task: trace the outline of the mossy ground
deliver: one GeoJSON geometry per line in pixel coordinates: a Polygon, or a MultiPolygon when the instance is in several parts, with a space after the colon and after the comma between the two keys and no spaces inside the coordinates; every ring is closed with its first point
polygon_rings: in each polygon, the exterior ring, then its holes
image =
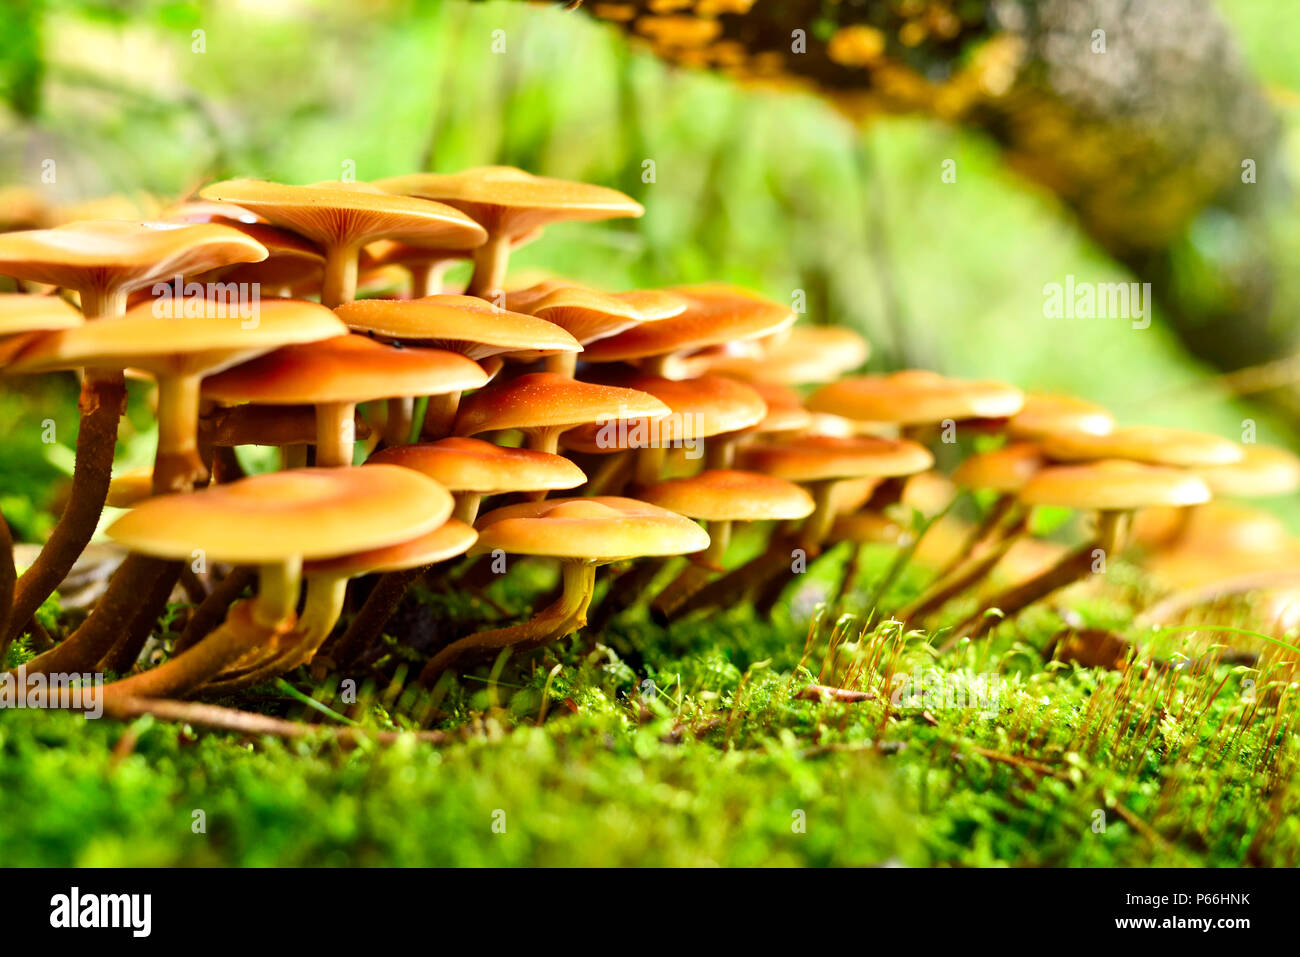
{"type": "MultiPolygon", "coordinates": [[[[316,687],[305,674],[225,703],[328,725],[349,719],[374,728],[409,728],[430,714],[433,727],[457,729],[454,742],[344,745],[325,736],[290,741],[209,731],[143,718],[127,723],[32,710],[0,713],[0,863],[15,865],[1295,865],[1300,843],[1292,689],[1273,674],[1204,657],[1189,665],[1176,651],[1185,636],[1147,645],[1125,671],[1092,669],[1044,659],[1043,650],[1061,623],[1052,610],[1035,609],[984,644],[936,660],[930,636],[844,618],[807,629],[804,611],[832,560],[812,572],[793,599],[764,622],[748,607],[661,630],[635,611],[612,623],[597,642],[589,635],[484,671],[420,697],[387,683],[434,623],[452,628],[486,614],[485,605],[461,592],[419,592],[396,623],[408,633],[350,707],[333,681],[316,687]],[[797,693],[812,682],[875,693],[857,702],[803,700],[797,693]],[[928,699],[892,703],[891,694],[918,668],[928,699]],[[979,690],[979,675],[999,676],[997,704],[952,689],[979,690]],[[304,690],[336,713],[333,718],[302,703],[304,690]]],[[[492,594],[523,605],[546,581],[523,566],[492,594]]],[[[1115,624],[1121,603],[1097,599],[1079,609],[1092,622],[1115,624]]],[[[866,562],[864,583],[883,568],[884,553],[866,562]]]]}

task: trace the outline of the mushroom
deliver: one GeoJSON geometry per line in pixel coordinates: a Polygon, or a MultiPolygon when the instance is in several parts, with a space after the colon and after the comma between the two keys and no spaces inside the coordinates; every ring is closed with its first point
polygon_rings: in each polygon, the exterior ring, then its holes
{"type": "MultiPolygon", "coordinates": [[[[455,295],[438,295],[414,300],[364,300],[340,306],[336,312],[351,329],[390,340],[436,347],[460,353],[476,361],[503,355],[525,360],[581,351],[580,343],[561,327],[531,315],[500,309],[476,297],[455,295]]],[[[441,438],[450,431],[459,406],[460,391],[435,396],[426,412],[423,434],[431,438],[441,438]]],[[[398,444],[397,428],[387,437],[390,444],[398,444]]]]}
{"type": "MultiPolygon", "coordinates": [[[[604,293],[560,280],[550,280],[506,294],[505,307],[540,317],[565,329],[582,345],[615,335],[642,322],[662,320],[680,314],[688,307],[685,299],[667,290],[644,290],[621,293],[604,293]]],[[[559,353],[547,358],[546,370],[573,377],[578,357],[571,353],[559,353]]]]}
{"type": "Polygon", "coordinates": [[[930,426],[949,420],[995,419],[1011,417],[1023,408],[1024,397],[1020,390],[1008,384],[990,380],[965,380],[948,378],[926,370],[907,370],[885,375],[850,377],[821,387],[808,398],[806,405],[811,411],[837,414],[861,421],[893,423],[903,428],[905,434],[919,426],[930,426]]]}
{"type": "Polygon", "coordinates": [[[1268,498],[1291,494],[1300,488],[1300,459],[1287,450],[1274,446],[1258,444],[1246,444],[1241,446],[1242,457],[1235,463],[1197,467],[1191,470],[1204,480],[1215,497],[1244,498],[1268,498]]]}
{"type": "Polygon", "coordinates": [[[1032,506],[1050,506],[1097,511],[1098,517],[1094,538],[1039,575],[1010,588],[986,603],[986,607],[1001,609],[1001,618],[981,611],[960,624],[944,647],[950,647],[961,637],[977,638],[988,632],[998,620],[1008,620],[1034,602],[1093,573],[1097,560],[1116,556],[1122,544],[1125,520],[1135,509],[1160,506],[1184,507],[1209,501],[1211,491],[1200,478],[1177,469],[1114,459],[1078,465],[1054,466],[1042,469],[1026,482],[1019,495],[1022,503],[1032,506]]]}
{"type": "Polygon", "coordinates": [[[323,306],[299,300],[272,299],[259,303],[255,322],[251,323],[219,301],[204,299],[183,319],[159,318],[150,303],[139,305],[121,317],[105,318],[69,329],[44,334],[26,347],[9,367],[10,372],[37,372],[77,368],[118,370],[130,367],[150,372],[159,383],[158,440],[154,470],[154,494],[188,490],[208,473],[197,452],[197,429],[201,380],[205,375],[289,344],[313,342],[346,333],[345,325],[323,306]]]}
{"type": "Polygon", "coordinates": [[[576,488],[587,478],[579,467],[564,457],[546,452],[504,447],[473,438],[450,437],[435,442],[393,447],[377,452],[365,464],[392,464],[414,469],[436,480],[456,496],[455,517],[470,524],[476,520],[482,496],[510,492],[549,491],[576,488]]]}
{"type": "Polygon", "coordinates": [[[1094,461],[1102,459],[1122,459],[1150,464],[1190,468],[1229,465],[1241,461],[1244,455],[1243,446],[1222,437],[1202,432],[1153,426],[1132,426],[1118,428],[1103,434],[1078,431],[1049,432],[1042,439],[1043,450],[1048,457],[1060,461],[1094,461]]]}
{"type": "Polygon", "coordinates": [[[672,287],[668,291],[687,299],[688,307],[673,317],[636,325],[619,334],[590,343],[584,350],[583,359],[589,362],[637,362],[647,374],[679,378],[684,377],[672,364],[676,358],[717,344],[741,342],[778,333],[793,323],[795,315],[792,309],[770,301],[742,288],[725,284],[672,287]]]}
{"type": "Polygon", "coordinates": [[[681,360],[680,367],[685,374],[724,374],[753,383],[793,386],[831,382],[865,364],[870,355],[870,347],[867,341],[855,331],[838,326],[803,323],[792,326],[786,333],[761,342],[756,354],[738,354],[721,347],[714,347],[681,360]]]}
{"type": "MultiPolygon", "coordinates": [[[[303,576],[306,581],[306,595],[302,613],[294,630],[280,646],[255,648],[202,687],[208,694],[225,694],[258,684],[303,665],[311,664],[341,617],[349,581],[362,575],[380,574],[383,580],[413,572],[418,573],[430,566],[463,554],[478,537],[472,526],[455,519],[448,519],[434,530],[398,544],[303,563],[303,576]]],[[[346,645],[350,629],[335,648],[331,657],[341,662],[354,650],[346,645]]],[[[369,598],[358,617],[363,618],[370,603],[369,598]]]]}
{"type": "Polygon", "coordinates": [[[734,380],[716,376],[687,380],[675,380],[641,374],[626,380],[626,386],[661,400],[671,410],[668,416],[658,419],[621,417],[618,426],[589,424],[566,433],[563,439],[566,447],[589,453],[631,450],[635,457],[635,483],[639,486],[653,485],[660,480],[668,447],[716,437],[715,441],[730,447],[738,439],[738,431],[758,424],[766,414],[766,406],[756,390],[734,380]]]}
{"type": "Polygon", "coordinates": [[[393,195],[366,183],[323,182],[305,186],[293,186],[252,179],[237,179],[217,183],[200,190],[202,198],[234,203],[260,215],[273,224],[291,230],[319,245],[325,252],[324,274],[321,289],[321,302],[331,308],[354,299],[359,257],[363,246],[380,238],[455,248],[469,248],[480,245],[487,236],[483,229],[463,214],[443,204],[393,195]]]}
{"type": "Polygon", "coordinates": [[[529,449],[555,454],[561,433],[579,425],[662,418],[671,412],[665,404],[651,395],[631,389],[585,383],[553,373],[542,372],[523,375],[482,389],[461,403],[454,430],[457,435],[470,436],[491,431],[517,429],[524,433],[529,449]]]}
{"type": "Polygon", "coordinates": [[[489,300],[498,295],[504,285],[510,249],[518,240],[551,223],[566,220],[600,220],[618,217],[640,217],[645,208],[619,191],[578,182],[535,176],[517,168],[502,166],[482,166],[451,174],[424,173],[379,180],[375,185],[391,193],[445,203],[468,214],[487,231],[487,241],[474,251],[474,272],[466,292],[489,300]]]}
{"type": "MultiPolygon", "coordinates": [[[[266,248],[232,228],[213,224],[107,222],[74,222],[57,228],[0,235],[0,273],[78,291],[83,315],[88,320],[124,314],[129,293],[157,281],[234,262],[258,261],[266,256],[266,248]]],[[[120,414],[125,402],[125,382],[120,371],[91,371],[83,380],[79,405],[81,413],[72,486],[61,517],[35,562],[20,577],[8,626],[10,638],[18,632],[64,579],[94,533],[107,494],[120,414]]]]}
{"type": "Polygon", "coordinates": [[[83,318],[79,312],[59,297],[16,293],[0,294],[0,370],[41,332],[72,328],[82,324],[83,318]]]}
{"type": "Polygon", "coordinates": [[[505,649],[526,650],[563,637],[583,627],[593,591],[596,565],[633,558],[686,554],[706,549],[710,538],[698,524],[676,513],[643,502],[617,497],[555,499],[511,505],[489,512],[478,521],[479,538],[471,550],[471,554],[501,552],[559,558],[562,564],[563,589],[559,599],[524,624],[474,634],[445,647],[427,663],[419,678],[426,685],[446,670],[505,649]]]}
{"type": "MultiPolygon", "coordinates": [[[[422,472],[453,493],[455,500],[454,517],[470,525],[476,520],[482,496],[509,492],[542,492],[573,488],[585,481],[585,475],[576,465],[559,455],[523,449],[501,447],[473,438],[449,437],[436,442],[392,447],[378,452],[365,465],[379,464],[398,465],[422,472]]],[[[397,608],[415,576],[393,573],[380,579],[339,645],[348,649],[348,653],[340,652],[339,660],[346,663],[357,650],[370,646],[397,608]]]]}
{"type": "Polygon", "coordinates": [[[1039,440],[1052,433],[1065,432],[1079,432],[1096,435],[1109,434],[1115,427],[1114,417],[1107,409],[1090,402],[1069,396],[1027,393],[1021,410],[1007,419],[1006,432],[1014,439],[1039,440]]]}
{"type": "Polygon", "coordinates": [[[706,523],[710,538],[709,548],[691,557],[691,563],[652,601],[652,607],[659,615],[670,616],[716,573],[723,570],[723,558],[730,541],[733,522],[786,521],[804,519],[813,512],[815,504],[811,495],[798,485],[780,478],[756,473],[727,469],[708,469],[693,476],[671,479],[641,491],[638,497],[649,503],[706,523]]]}
{"type": "Polygon", "coordinates": [[[316,465],[339,466],[352,464],[356,403],[415,395],[431,395],[480,387],[488,378],[479,366],[463,356],[441,350],[398,348],[353,333],[304,345],[286,347],[208,378],[203,385],[203,395],[224,403],[251,402],[269,405],[315,404],[317,411],[316,465]]]}

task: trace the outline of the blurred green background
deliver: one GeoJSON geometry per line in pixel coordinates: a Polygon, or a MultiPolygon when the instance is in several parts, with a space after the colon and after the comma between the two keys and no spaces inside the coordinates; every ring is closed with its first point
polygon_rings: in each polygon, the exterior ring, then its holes
{"type": "MultiPolygon", "coordinates": [[[[1056,196],[1011,171],[987,136],[928,117],[881,115],[858,128],[813,95],[749,89],[710,74],[670,66],[631,45],[615,27],[555,7],[512,2],[325,2],[321,0],[235,0],[223,2],[21,0],[0,6],[0,185],[29,187],[58,204],[117,194],[175,199],[213,178],[242,174],[299,183],[496,163],[618,186],[646,204],[642,220],[557,227],[513,258],[513,269],[542,268],[613,288],[728,278],[784,301],[803,289],[811,321],[841,322],[862,330],[875,345],[872,369],[924,364],[952,374],[1003,377],[1030,389],[1072,392],[1107,404],[1123,421],[1186,425],[1240,438],[1245,420],[1257,422],[1259,441],[1295,445],[1293,424],[1261,405],[1235,398],[1184,350],[1157,311],[1150,329],[1134,330],[1125,319],[1044,319],[1043,285],[1074,275],[1081,281],[1118,282],[1134,278],[1085,235],[1056,196]],[[957,182],[940,177],[944,159],[956,160],[957,182]],[[54,183],[41,181],[47,160],[54,160],[54,183]]],[[[67,462],[75,421],[69,385],[49,402],[30,402],[35,383],[14,381],[0,391],[1,503],[22,535],[39,535],[44,492],[67,462]],[[42,446],[33,416],[59,422],[61,446],[42,446]]],[[[1300,38],[1276,0],[1225,0],[1220,6],[1283,124],[1287,165],[1300,167],[1300,38]]],[[[1267,218],[1273,248],[1300,249],[1294,198],[1267,218]]],[[[1300,292],[1284,273],[1277,294],[1279,321],[1287,322],[1300,292]]],[[[149,438],[141,435],[134,456],[145,457],[149,438]]],[[[1295,520],[1295,503],[1274,503],[1295,520]]]]}

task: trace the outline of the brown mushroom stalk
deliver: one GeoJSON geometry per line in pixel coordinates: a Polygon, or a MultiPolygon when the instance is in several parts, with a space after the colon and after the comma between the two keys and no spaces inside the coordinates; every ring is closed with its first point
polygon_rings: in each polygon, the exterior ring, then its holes
{"type": "Polygon", "coordinates": [[[508,647],[516,651],[530,650],[580,630],[586,623],[586,615],[595,587],[595,563],[580,561],[566,561],[562,567],[563,583],[560,597],[527,622],[501,629],[495,629],[466,637],[444,648],[428,662],[419,677],[420,684],[430,684],[444,671],[471,661],[482,661],[508,647]]]}

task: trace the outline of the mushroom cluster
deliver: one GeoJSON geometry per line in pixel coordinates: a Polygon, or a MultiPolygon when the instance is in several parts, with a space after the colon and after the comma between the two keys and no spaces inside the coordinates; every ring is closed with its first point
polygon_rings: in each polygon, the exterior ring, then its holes
{"type": "MultiPolygon", "coordinates": [[[[1290,453],[1172,429],[1117,426],[1107,410],[1071,397],[1027,395],[1006,382],[959,380],[921,369],[862,376],[869,344],[852,330],[797,321],[794,309],[725,283],[613,292],[557,278],[521,288],[510,283],[509,253],[558,221],[641,216],[642,206],[617,191],[496,166],[454,173],[293,186],[248,179],[215,183],[148,222],[99,220],[0,234],[0,271],[13,291],[0,294],[0,374],[80,373],[82,385],[75,471],[62,515],[35,562],[0,592],[0,652],[24,630],[91,541],[108,504],[127,509],[106,531],[129,552],[84,622],[25,665],[27,675],[111,670],[110,699],[230,693],[304,666],[345,671],[372,661],[384,629],[412,582],[431,576],[473,584],[514,568],[514,556],[556,562],[562,579],[551,602],[525,622],[468,633],[433,651],[419,675],[425,684],[503,653],[527,651],[582,629],[603,580],[602,621],[644,599],[661,622],[750,599],[772,600],[800,570],[837,546],[882,543],[913,552],[938,524],[960,522],[956,544],[940,554],[929,587],[894,613],[907,623],[938,623],[949,602],[987,588],[1033,538],[1035,507],[1067,508],[1094,519],[1087,535],[999,592],[985,592],[951,637],[980,637],[1001,619],[1091,574],[1123,548],[1134,514],[1142,512],[1137,544],[1156,569],[1180,569],[1179,552],[1204,545],[1210,498],[1287,494],[1300,486],[1300,463],[1290,453]],[[113,475],[115,442],[128,377],[153,384],[158,443],[151,470],[113,475]],[[158,664],[141,654],[180,587],[185,629],[158,664]],[[280,470],[245,475],[238,448],[278,447],[280,470]],[[945,516],[918,531],[886,515],[899,503],[945,516]],[[443,271],[459,259],[473,264],[464,290],[443,290],[443,271]],[[736,562],[739,524],[752,557],[736,562]],[[349,583],[363,577],[367,586],[349,603],[349,583]]],[[[1300,547],[1272,539],[1266,563],[1300,565],[1300,547]]]]}

